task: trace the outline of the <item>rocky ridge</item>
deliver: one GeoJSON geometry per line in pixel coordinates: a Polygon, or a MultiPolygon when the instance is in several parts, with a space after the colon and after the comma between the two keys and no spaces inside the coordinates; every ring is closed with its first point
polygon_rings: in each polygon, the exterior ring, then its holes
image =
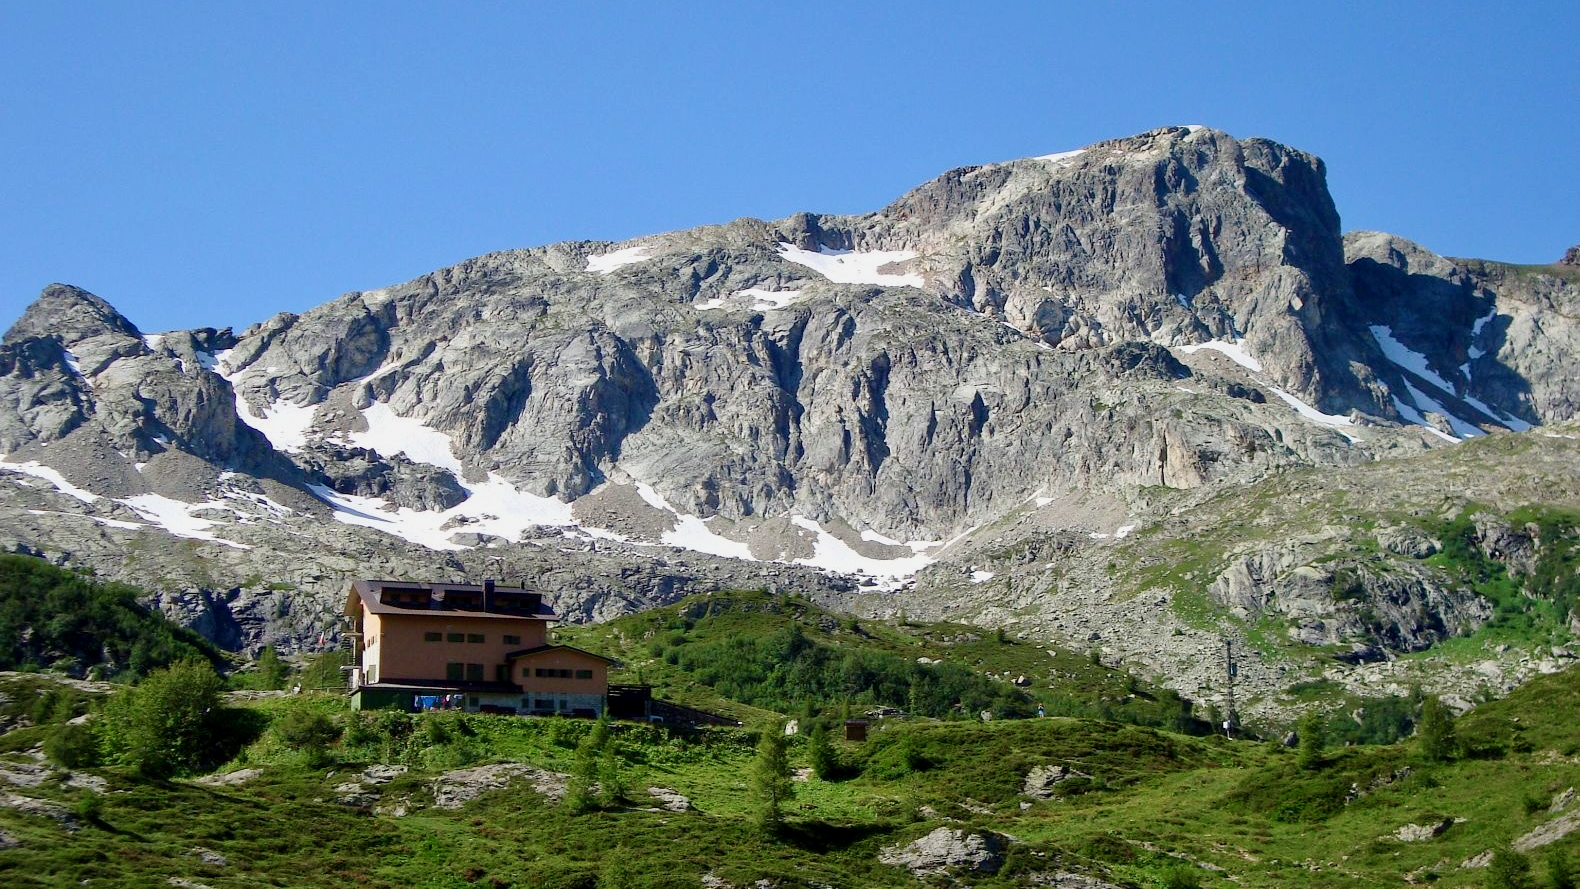
{"type": "MultiPolygon", "coordinates": [[[[1285,146],[1197,127],[1169,127],[1067,153],[953,170],[870,215],[748,220],[612,244],[580,242],[489,254],[390,288],[350,293],[301,315],[280,314],[239,334],[208,329],[146,335],[96,295],[52,284],[0,344],[0,542],[155,589],[163,607],[229,647],[327,642],[345,579],[356,576],[502,576],[541,586],[572,619],[595,619],[701,590],[773,586],[872,611],[964,612],[1144,658],[1153,646],[1144,628],[1180,610],[1168,594],[1114,600],[1115,585],[1091,567],[1156,535],[1181,510],[1303,466],[1352,472],[1470,438],[1572,420],[1580,401],[1574,357],[1579,286],[1563,273],[1440,257],[1390,234],[1342,234],[1320,159],[1285,146]]],[[[1366,601],[1391,604],[1370,624],[1334,602],[1332,572],[1314,565],[1343,535],[1320,529],[1274,546],[1232,554],[1194,582],[1232,619],[1253,621],[1270,612],[1298,623],[1298,643],[1413,649],[1484,622],[1487,606],[1426,572],[1352,572],[1366,601]]]]}

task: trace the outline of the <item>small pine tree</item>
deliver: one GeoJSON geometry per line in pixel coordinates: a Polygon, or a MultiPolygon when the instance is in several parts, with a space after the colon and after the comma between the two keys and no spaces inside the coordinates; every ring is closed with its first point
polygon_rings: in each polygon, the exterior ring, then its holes
{"type": "Polygon", "coordinates": [[[621,771],[620,759],[614,743],[606,742],[602,750],[597,770],[598,784],[598,803],[606,809],[619,804],[626,796],[627,790],[621,771]]]}
{"type": "Polygon", "coordinates": [[[598,720],[577,746],[565,797],[562,802],[572,814],[581,814],[596,808],[598,800],[594,787],[598,779],[600,757],[607,742],[609,734],[607,716],[598,720]]]}
{"type": "Polygon", "coordinates": [[[261,689],[278,690],[284,688],[289,671],[289,667],[279,656],[273,646],[266,646],[261,652],[257,662],[257,680],[261,689]]]}
{"type": "Polygon", "coordinates": [[[1322,753],[1325,741],[1321,717],[1313,711],[1302,716],[1297,725],[1298,744],[1297,753],[1297,766],[1303,770],[1312,770],[1320,767],[1322,760],[1322,753]]]}
{"type": "Polygon", "coordinates": [[[1444,762],[1454,757],[1458,744],[1454,729],[1452,713],[1437,696],[1427,696],[1421,703],[1421,715],[1416,728],[1417,749],[1421,757],[1430,762],[1444,762]]]}
{"type": "Polygon", "coordinates": [[[809,759],[814,774],[821,780],[830,781],[836,779],[839,769],[839,763],[837,755],[829,739],[826,723],[820,719],[813,727],[809,737],[809,759]]]}
{"type": "Polygon", "coordinates": [[[793,785],[790,778],[785,739],[781,725],[771,722],[762,727],[756,755],[750,774],[750,785],[754,803],[753,820],[757,827],[766,833],[776,833],[783,825],[783,806],[793,795],[793,785]]]}
{"type": "Polygon", "coordinates": [[[1528,857],[1506,846],[1495,849],[1487,870],[1486,889],[1533,889],[1533,883],[1530,875],[1531,867],[1528,857]]]}
{"type": "Polygon", "coordinates": [[[1548,852],[1547,865],[1547,889],[1576,889],[1576,882],[1574,874],[1568,859],[1562,850],[1553,849],[1548,852]]]}

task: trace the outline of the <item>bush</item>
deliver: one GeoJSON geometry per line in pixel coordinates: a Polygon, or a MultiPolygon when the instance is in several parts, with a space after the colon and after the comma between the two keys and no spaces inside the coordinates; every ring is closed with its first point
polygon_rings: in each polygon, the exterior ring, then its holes
{"type": "Polygon", "coordinates": [[[328,747],[340,735],[340,731],[325,714],[305,707],[293,707],[275,721],[271,729],[283,743],[300,751],[310,766],[317,767],[328,761],[328,747]]]}
{"type": "Polygon", "coordinates": [[[106,703],[101,717],[95,724],[100,748],[106,762],[128,766],[148,777],[161,778],[197,771],[213,753],[213,738],[220,733],[217,716],[222,681],[206,661],[184,660],[166,669],[153,672],[139,685],[114,693],[106,703]]]}
{"type": "Polygon", "coordinates": [[[1504,845],[1495,850],[1487,870],[1486,889],[1535,889],[1530,875],[1531,867],[1528,857],[1504,845]]]}
{"type": "Polygon", "coordinates": [[[92,731],[87,726],[62,724],[52,729],[43,742],[43,751],[50,761],[61,767],[69,769],[90,767],[98,764],[98,747],[92,731]]]}
{"type": "Polygon", "coordinates": [[[106,673],[139,676],[186,658],[204,658],[218,663],[220,656],[213,646],[193,631],[176,625],[138,603],[139,590],[118,583],[102,584],[34,557],[8,554],[0,555],[0,670],[20,670],[46,663],[77,677],[96,669],[106,673]]]}

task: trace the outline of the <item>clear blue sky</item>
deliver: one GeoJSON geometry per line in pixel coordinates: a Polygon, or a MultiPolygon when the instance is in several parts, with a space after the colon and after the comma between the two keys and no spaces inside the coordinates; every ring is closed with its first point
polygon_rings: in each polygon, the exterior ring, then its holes
{"type": "Polygon", "coordinates": [[[1580,238],[1580,3],[1353,3],[536,3],[296,2],[92,3],[0,1],[0,329],[51,281],[73,282],[105,297],[145,330],[249,324],[282,310],[301,311],[348,291],[383,286],[492,250],[581,238],[614,240],[745,216],[777,218],[796,211],[867,212],[950,167],[1062,150],[1167,124],[1202,123],[1242,136],[1263,135],[1322,155],[1346,229],[1387,229],[1447,254],[1547,263],[1580,238]]]}

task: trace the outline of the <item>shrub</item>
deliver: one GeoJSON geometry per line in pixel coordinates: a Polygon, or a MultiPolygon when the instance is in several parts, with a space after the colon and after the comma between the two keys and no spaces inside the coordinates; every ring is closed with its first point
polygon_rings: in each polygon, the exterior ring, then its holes
{"type": "Polygon", "coordinates": [[[272,728],[279,739],[287,745],[300,751],[310,766],[317,767],[328,761],[328,746],[339,736],[340,731],[325,714],[305,707],[294,707],[277,719],[272,728]]]}
{"type": "Polygon", "coordinates": [[[68,769],[90,767],[98,764],[98,750],[96,741],[91,730],[87,726],[61,724],[54,727],[46,737],[43,743],[43,751],[51,762],[68,769]]]}
{"type": "Polygon", "coordinates": [[[183,660],[169,668],[152,672],[141,684],[115,693],[106,703],[101,718],[96,722],[99,745],[106,761],[128,766],[149,777],[162,778],[198,770],[212,750],[212,740],[219,727],[216,719],[222,680],[205,661],[183,660]]]}
{"type": "Polygon", "coordinates": [[[1495,850],[1487,870],[1486,889],[1534,889],[1530,874],[1531,867],[1528,857],[1507,846],[1502,846],[1495,850]]]}

